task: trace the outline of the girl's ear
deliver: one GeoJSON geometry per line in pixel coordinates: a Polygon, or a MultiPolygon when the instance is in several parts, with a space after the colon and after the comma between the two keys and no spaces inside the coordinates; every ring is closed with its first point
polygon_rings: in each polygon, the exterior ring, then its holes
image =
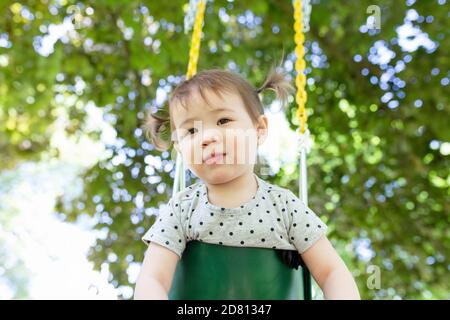
{"type": "Polygon", "coordinates": [[[266,140],[268,133],[268,120],[267,116],[263,115],[261,115],[258,119],[257,129],[258,141],[258,145],[261,145],[266,140]]]}

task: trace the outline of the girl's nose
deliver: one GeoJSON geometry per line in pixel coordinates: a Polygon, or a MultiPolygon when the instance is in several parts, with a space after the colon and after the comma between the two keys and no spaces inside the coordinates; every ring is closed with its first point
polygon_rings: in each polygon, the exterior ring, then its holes
{"type": "Polygon", "coordinates": [[[202,146],[207,147],[210,143],[217,142],[220,140],[220,136],[219,136],[218,132],[205,132],[203,136],[202,146]]]}

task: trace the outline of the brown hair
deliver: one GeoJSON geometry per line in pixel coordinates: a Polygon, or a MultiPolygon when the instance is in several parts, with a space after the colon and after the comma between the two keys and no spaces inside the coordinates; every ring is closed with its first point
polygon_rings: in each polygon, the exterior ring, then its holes
{"type": "Polygon", "coordinates": [[[148,113],[143,127],[149,140],[150,140],[157,150],[164,151],[169,149],[172,143],[171,134],[175,130],[170,111],[175,102],[179,102],[186,109],[189,99],[193,91],[197,89],[204,100],[209,104],[205,94],[205,90],[211,90],[216,94],[220,96],[224,91],[236,93],[240,96],[244,104],[251,119],[256,123],[259,116],[263,114],[263,106],[258,94],[267,89],[271,90],[275,92],[283,107],[285,106],[289,93],[293,88],[283,75],[277,72],[272,68],[262,86],[258,90],[237,74],[232,72],[220,69],[212,69],[199,72],[191,78],[182,82],[175,88],[169,101],[169,110],[160,109],[154,113],[148,113]]]}

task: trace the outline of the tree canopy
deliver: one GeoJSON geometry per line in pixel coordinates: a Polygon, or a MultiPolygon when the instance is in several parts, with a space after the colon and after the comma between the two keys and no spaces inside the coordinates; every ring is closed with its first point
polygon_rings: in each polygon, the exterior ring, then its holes
{"type": "MultiPolygon", "coordinates": [[[[331,226],[329,236],[353,272],[363,298],[448,298],[450,237],[449,224],[450,163],[449,96],[449,11],[445,1],[380,1],[380,30],[367,28],[367,9],[374,1],[318,1],[313,1],[309,32],[305,36],[309,126],[315,145],[308,158],[309,205],[331,226]],[[381,268],[381,289],[369,289],[366,284],[369,264],[381,268]]],[[[154,221],[158,206],[170,198],[173,179],[174,163],[170,152],[159,152],[146,140],[141,127],[145,111],[164,106],[171,91],[183,78],[187,68],[190,34],[184,34],[184,20],[188,1],[149,1],[119,0],[115,1],[29,0],[24,2],[3,1],[0,5],[0,169],[10,169],[23,161],[39,161],[44,153],[57,158],[57,150],[49,144],[55,123],[64,115],[66,134],[77,138],[87,134],[101,141],[101,130],[87,129],[87,105],[91,103],[103,110],[105,120],[113,125],[116,135],[113,143],[106,143],[107,156],[83,173],[84,191],[75,198],[61,195],[57,209],[67,221],[74,221],[82,214],[96,218],[96,228],[105,233],[91,250],[90,257],[97,267],[108,263],[114,286],[132,286],[126,272],[129,263],[142,261],[146,245],[139,240],[154,221]]],[[[283,68],[291,79],[295,78],[292,1],[263,0],[235,1],[214,0],[207,3],[198,69],[225,68],[238,72],[255,85],[261,84],[269,68],[285,53],[283,68]]],[[[298,168],[284,166],[264,179],[297,192],[298,168]]],[[[297,129],[295,101],[291,99],[285,115],[292,130],[297,129]]],[[[266,95],[264,101],[267,106],[273,97],[266,95]]]]}

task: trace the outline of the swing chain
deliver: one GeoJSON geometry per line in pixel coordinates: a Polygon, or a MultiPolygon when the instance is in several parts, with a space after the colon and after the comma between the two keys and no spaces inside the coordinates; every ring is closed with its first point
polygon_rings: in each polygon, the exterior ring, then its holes
{"type": "Polygon", "coordinates": [[[189,55],[188,69],[187,72],[186,79],[189,79],[196,74],[197,70],[197,64],[199,55],[201,39],[202,31],[202,26],[204,18],[205,6],[205,0],[199,0],[198,4],[196,12],[197,12],[195,20],[194,27],[192,35],[191,45],[189,55]]]}
{"type": "Polygon", "coordinates": [[[306,64],[304,57],[305,54],[304,47],[303,20],[302,11],[302,0],[294,0],[294,27],[295,33],[294,40],[296,45],[295,49],[296,59],[295,65],[295,69],[297,73],[295,81],[297,89],[296,97],[296,102],[298,106],[296,114],[298,121],[301,134],[305,132],[307,124],[307,114],[305,108],[306,103],[307,99],[307,93],[305,88],[306,82],[306,76],[304,73],[306,64]]]}

